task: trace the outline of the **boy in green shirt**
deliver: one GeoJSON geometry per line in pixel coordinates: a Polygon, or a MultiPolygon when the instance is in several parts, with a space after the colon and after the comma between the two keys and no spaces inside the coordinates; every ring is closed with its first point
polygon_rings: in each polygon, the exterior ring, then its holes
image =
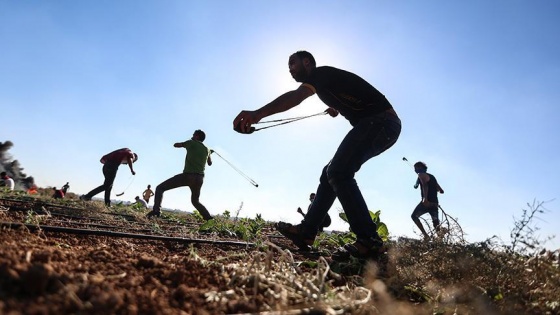
{"type": "Polygon", "coordinates": [[[187,149],[187,154],[185,160],[185,166],[183,172],[172,177],[159,184],[156,188],[153,210],[147,214],[148,218],[155,216],[160,216],[160,210],[162,198],[165,191],[179,187],[188,186],[191,190],[191,202],[205,220],[210,220],[212,217],[206,207],[200,203],[199,199],[204,177],[205,165],[212,165],[212,161],[210,155],[213,152],[207,148],[203,143],[205,139],[205,133],[201,130],[195,130],[191,139],[184,142],[175,143],[174,147],[187,149]]]}

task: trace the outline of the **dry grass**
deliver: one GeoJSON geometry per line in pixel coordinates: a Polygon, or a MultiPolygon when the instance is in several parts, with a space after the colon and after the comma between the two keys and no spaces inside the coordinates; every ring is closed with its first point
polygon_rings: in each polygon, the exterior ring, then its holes
{"type": "Polygon", "coordinates": [[[504,251],[503,246],[486,241],[481,243],[461,245],[401,239],[392,243],[388,268],[381,273],[378,264],[369,263],[360,269],[364,271],[358,275],[343,275],[335,273],[324,258],[319,258],[312,268],[299,268],[290,252],[269,244],[267,252],[255,251],[249,260],[223,266],[224,276],[228,279],[231,289],[223,292],[210,292],[206,295],[209,301],[226,303],[230,300],[254,301],[256,296],[264,296],[259,308],[267,311],[261,314],[306,314],[315,312],[319,314],[390,314],[394,315],[425,314],[560,314],[560,277],[558,252],[544,251],[538,255],[530,257],[504,251]]]}
{"type": "MultiPolygon", "coordinates": [[[[258,250],[243,259],[218,259],[202,263],[217,265],[223,270],[223,275],[229,283],[229,289],[221,292],[212,291],[206,294],[207,300],[216,303],[227,303],[231,300],[239,300],[248,303],[258,303],[262,314],[281,312],[285,314],[386,314],[398,315],[419,314],[560,314],[560,252],[544,250],[540,247],[528,246],[521,251],[515,250],[493,238],[481,243],[466,243],[463,238],[463,232],[455,221],[451,220],[447,235],[429,242],[403,238],[390,241],[389,259],[386,265],[379,266],[373,263],[362,265],[357,261],[347,262],[354,267],[344,269],[356,271],[353,275],[336,273],[340,270],[323,258],[311,259],[307,262],[296,262],[290,252],[279,248],[272,244],[267,244],[266,250],[258,250]]],[[[136,216],[140,220],[144,218],[144,213],[125,207],[118,207],[111,210],[136,216]]],[[[102,202],[88,202],[88,212],[107,211],[102,202]]],[[[49,201],[79,205],[82,201],[72,198],[66,200],[49,201]]],[[[191,258],[201,261],[194,251],[191,258]]],[[[523,230],[514,234],[523,236],[523,230]]],[[[532,240],[524,237],[524,243],[532,240]]],[[[1,218],[5,209],[0,209],[1,218]]],[[[186,215],[185,220],[193,220],[186,215]]]]}

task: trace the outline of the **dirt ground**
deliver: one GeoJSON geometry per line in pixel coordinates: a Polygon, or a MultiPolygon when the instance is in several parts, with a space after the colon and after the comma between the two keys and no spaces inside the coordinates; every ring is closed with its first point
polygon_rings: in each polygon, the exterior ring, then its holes
{"type": "Polygon", "coordinates": [[[379,314],[402,315],[432,314],[558,314],[558,262],[553,254],[550,259],[526,257],[498,250],[486,243],[461,245],[405,239],[390,243],[386,261],[365,264],[354,261],[333,263],[327,254],[334,249],[327,240],[337,239],[340,234],[331,234],[320,243],[321,253],[304,253],[298,251],[272,227],[272,223],[254,219],[243,221],[224,215],[211,222],[215,227],[211,229],[195,216],[165,212],[162,218],[146,219],[146,211],[118,205],[107,209],[99,202],[85,202],[75,199],[54,200],[17,195],[0,196],[0,314],[267,314],[379,314]]]}
{"type": "MultiPolygon", "coordinates": [[[[270,264],[278,258],[238,239],[231,239],[232,244],[216,244],[211,241],[228,241],[228,238],[197,234],[183,225],[161,219],[149,221],[142,216],[115,215],[106,210],[52,206],[43,203],[0,200],[0,221],[4,222],[0,231],[0,314],[235,314],[289,310],[294,314],[305,313],[312,309],[317,314],[325,313],[319,303],[309,305],[309,299],[303,299],[266,279],[254,280],[263,276],[253,271],[260,262],[270,264]],[[110,228],[112,232],[196,239],[204,241],[139,239],[112,235],[93,235],[64,231],[52,231],[39,226],[105,231],[110,228]],[[253,265],[239,268],[248,262],[253,265]],[[255,256],[263,257],[255,262],[255,256]]],[[[297,263],[306,259],[296,253],[290,258],[297,263]]],[[[271,241],[283,242],[270,231],[271,241]]]]}

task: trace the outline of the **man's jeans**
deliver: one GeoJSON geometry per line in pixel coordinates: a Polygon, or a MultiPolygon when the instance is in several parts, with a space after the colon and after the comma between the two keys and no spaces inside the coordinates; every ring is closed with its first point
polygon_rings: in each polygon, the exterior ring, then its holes
{"type": "Polygon", "coordinates": [[[302,223],[305,230],[311,233],[316,233],[325,216],[337,197],[340,202],[347,217],[352,231],[360,238],[378,238],[377,229],[369,214],[369,210],[357,184],[354,178],[355,174],[366,161],[390,148],[397,140],[401,131],[400,118],[391,114],[383,113],[372,117],[364,118],[354,126],[342,141],[331,161],[324,168],[320,180],[315,199],[302,223]]]}
{"type": "Polygon", "coordinates": [[[156,188],[153,210],[159,213],[164,192],[168,190],[180,187],[187,186],[191,189],[191,202],[204,219],[208,220],[212,218],[209,212],[204,205],[201,204],[199,200],[201,189],[203,184],[204,174],[185,173],[181,173],[170,178],[161,183],[156,188]]]}
{"type": "Polygon", "coordinates": [[[103,166],[102,170],[104,177],[104,183],[98,187],[94,189],[85,195],[86,199],[90,199],[94,196],[103,191],[105,192],[104,196],[104,200],[106,205],[110,205],[110,200],[111,192],[116,175],[118,170],[119,164],[112,164],[108,163],[103,166]]]}

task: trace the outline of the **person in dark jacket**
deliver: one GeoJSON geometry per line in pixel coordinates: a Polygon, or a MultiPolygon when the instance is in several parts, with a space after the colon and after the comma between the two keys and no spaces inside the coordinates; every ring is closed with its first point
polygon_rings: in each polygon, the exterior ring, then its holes
{"type": "Polygon", "coordinates": [[[66,184],[61,187],[63,188],[61,188],[64,194],[66,194],[67,193],[70,186],[69,187],[69,182],[66,183],[66,184]]]}

